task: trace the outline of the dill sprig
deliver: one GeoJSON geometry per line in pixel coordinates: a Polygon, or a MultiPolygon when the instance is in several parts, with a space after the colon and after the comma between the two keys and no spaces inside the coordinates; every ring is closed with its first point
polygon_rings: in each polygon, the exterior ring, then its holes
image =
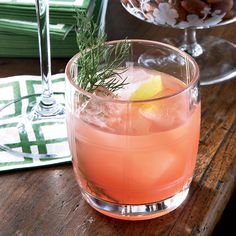
{"type": "Polygon", "coordinates": [[[76,82],[78,86],[85,90],[89,92],[94,92],[98,86],[102,86],[113,92],[123,87],[126,83],[126,79],[122,78],[121,74],[126,70],[125,61],[127,60],[129,53],[129,45],[127,42],[123,43],[119,43],[115,45],[104,45],[108,36],[104,33],[99,32],[99,28],[95,22],[93,21],[92,17],[88,17],[85,13],[79,12],[77,15],[76,36],[78,47],[80,51],[80,56],[77,62],[79,71],[79,74],[76,82]]]}

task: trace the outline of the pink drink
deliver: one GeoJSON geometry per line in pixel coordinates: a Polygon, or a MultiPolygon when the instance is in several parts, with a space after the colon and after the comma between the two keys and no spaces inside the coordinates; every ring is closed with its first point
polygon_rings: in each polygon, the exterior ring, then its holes
{"type": "MultiPolygon", "coordinates": [[[[66,103],[68,136],[73,159],[73,166],[76,178],[80,186],[83,197],[92,207],[104,214],[116,218],[130,220],[140,220],[154,218],[166,214],[179,206],[186,198],[192,178],[196,161],[200,129],[200,105],[198,81],[199,72],[197,65],[192,58],[183,52],[171,46],[156,42],[141,40],[128,40],[128,56],[121,63],[123,73],[119,74],[127,83],[113,93],[106,87],[100,86],[92,93],[84,90],[76,85],[81,82],[77,62],[80,58],[80,54],[75,55],[68,64],[66,70],[66,103]]],[[[100,69],[97,73],[101,72],[105,62],[108,66],[117,58],[114,54],[117,44],[127,43],[121,40],[107,43],[104,47],[110,54],[109,61],[101,59],[100,69]]],[[[121,79],[118,75],[116,79],[121,79]]]]}
{"type": "MultiPolygon", "coordinates": [[[[129,204],[144,204],[162,200],[174,195],[189,185],[191,181],[195,165],[197,153],[199,136],[200,116],[200,105],[196,104],[189,111],[189,105],[188,90],[181,95],[162,101],[154,101],[149,104],[143,103],[131,104],[127,111],[127,105],[114,104],[109,102],[105,104],[96,103],[97,108],[92,113],[90,118],[88,112],[82,113],[77,117],[69,113],[67,118],[70,122],[69,136],[73,155],[73,165],[77,180],[83,190],[97,198],[114,203],[129,204]],[[99,113],[102,109],[111,111],[105,114],[99,113]]],[[[160,75],[163,83],[163,89],[157,96],[169,95],[183,90],[185,86],[182,82],[169,75],[139,68],[130,68],[126,74],[130,83],[126,88],[132,91],[135,86],[151,76],[160,75]]],[[[127,99],[129,92],[125,88],[117,93],[127,99]]]]}

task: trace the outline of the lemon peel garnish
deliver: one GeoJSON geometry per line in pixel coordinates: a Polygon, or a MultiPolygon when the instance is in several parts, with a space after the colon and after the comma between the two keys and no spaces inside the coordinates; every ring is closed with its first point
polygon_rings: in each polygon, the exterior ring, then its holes
{"type": "Polygon", "coordinates": [[[136,100],[144,100],[153,98],[157,93],[161,92],[163,88],[162,81],[160,76],[153,76],[151,77],[153,78],[149,79],[140,85],[132,94],[129,98],[129,100],[135,101],[136,100]]]}

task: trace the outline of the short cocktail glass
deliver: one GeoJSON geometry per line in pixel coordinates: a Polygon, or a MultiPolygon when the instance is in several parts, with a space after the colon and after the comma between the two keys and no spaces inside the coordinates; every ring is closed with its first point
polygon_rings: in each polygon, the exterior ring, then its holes
{"type": "MultiPolygon", "coordinates": [[[[84,199],[94,208],[104,214],[116,218],[130,220],[139,220],[155,218],[165,214],[177,208],[186,198],[193,177],[197,155],[200,129],[199,69],[194,60],[184,52],[172,46],[157,42],[142,40],[122,40],[105,43],[107,51],[114,49],[117,44],[129,43],[129,55],[120,68],[124,69],[121,77],[126,78],[124,87],[112,93],[104,92],[100,87],[100,92],[90,93],[77,86],[76,81],[80,73],[78,69],[78,61],[81,53],[76,54],[68,63],[66,69],[66,117],[69,143],[73,159],[73,169],[84,199]]],[[[111,55],[110,60],[114,60],[111,55]]]]}

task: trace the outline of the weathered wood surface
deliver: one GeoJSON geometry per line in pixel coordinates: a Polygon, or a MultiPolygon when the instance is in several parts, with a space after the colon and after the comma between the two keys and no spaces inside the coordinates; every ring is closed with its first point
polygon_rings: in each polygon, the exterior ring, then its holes
{"type": "MultiPolygon", "coordinates": [[[[121,221],[106,217],[90,208],[82,198],[73,174],[71,165],[66,165],[11,172],[1,173],[0,178],[0,235],[6,236],[11,235],[111,235],[162,235],[181,235],[210,235],[221,216],[224,209],[235,188],[236,164],[236,79],[227,82],[201,88],[202,96],[202,114],[201,135],[199,152],[195,175],[187,200],[176,210],[160,218],[146,221],[134,222],[121,221]]],[[[160,40],[164,37],[180,37],[183,31],[156,27],[140,21],[131,16],[123,10],[118,1],[110,1],[107,17],[107,31],[110,39],[129,38],[139,38],[160,40]]],[[[0,58],[0,78],[20,74],[39,74],[38,60],[26,59],[21,60],[0,58]]],[[[203,35],[209,33],[229,40],[236,44],[236,23],[230,25],[204,30],[199,33],[203,35]]],[[[53,60],[53,72],[63,71],[67,60],[53,60]]]]}

